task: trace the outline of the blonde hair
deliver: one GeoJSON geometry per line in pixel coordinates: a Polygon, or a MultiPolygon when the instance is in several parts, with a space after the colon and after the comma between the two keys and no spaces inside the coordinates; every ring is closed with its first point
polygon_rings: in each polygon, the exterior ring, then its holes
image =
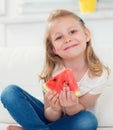
{"type": "MultiPolygon", "coordinates": [[[[44,80],[44,82],[45,82],[51,78],[52,74],[53,71],[56,65],[60,66],[58,67],[62,66],[62,58],[57,55],[55,55],[53,51],[53,47],[50,34],[52,23],[59,18],[69,16],[75,18],[80,23],[82,27],[86,28],[85,25],[84,21],[78,16],[72,12],[68,11],[69,10],[65,10],[59,9],[61,10],[56,10],[50,13],[50,14],[47,21],[47,26],[45,40],[45,47],[46,51],[45,64],[41,74],[40,75],[40,79],[44,80]]],[[[101,76],[101,75],[103,71],[103,67],[107,69],[107,67],[105,67],[96,55],[92,47],[91,42],[92,41],[88,41],[87,43],[86,52],[86,58],[89,69],[90,75],[95,76],[101,76]]]]}

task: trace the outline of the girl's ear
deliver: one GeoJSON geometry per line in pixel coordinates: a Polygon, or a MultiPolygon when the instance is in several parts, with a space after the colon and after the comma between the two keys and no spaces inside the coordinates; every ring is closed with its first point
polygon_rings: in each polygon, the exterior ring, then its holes
{"type": "Polygon", "coordinates": [[[90,41],[91,35],[90,37],[90,32],[88,28],[85,28],[86,41],[88,41],[86,42],[90,41]]]}

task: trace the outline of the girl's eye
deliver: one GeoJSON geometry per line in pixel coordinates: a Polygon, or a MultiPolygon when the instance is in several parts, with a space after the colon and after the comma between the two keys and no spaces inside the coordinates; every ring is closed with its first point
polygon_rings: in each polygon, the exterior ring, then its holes
{"type": "Polygon", "coordinates": [[[72,34],[76,33],[76,30],[71,30],[70,33],[72,34]]]}
{"type": "Polygon", "coordinates": [[[62,39],[62,36],[59,36],[54,39],[56,40],[58,40],[62,39]]]}

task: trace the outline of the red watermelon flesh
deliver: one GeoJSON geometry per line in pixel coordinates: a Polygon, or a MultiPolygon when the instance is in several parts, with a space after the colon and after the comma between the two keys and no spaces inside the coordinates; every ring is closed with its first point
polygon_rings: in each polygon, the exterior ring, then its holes
{"type": "Polygon", "coordinates": [[[80,96],[80,92],[77,84],[75,80],[75,78],[71,69],[68,68],[68,69],[63,70],[63,71],[52,78],[46,82],[43,86],[44,93],[45,92],[49,92],[47,91],[51,90],[55,91],[59,93],[63,88],[64,87],[68,86],[72,92],[73,91],[74,91],[76,96],[79,97],[80,96]]]}

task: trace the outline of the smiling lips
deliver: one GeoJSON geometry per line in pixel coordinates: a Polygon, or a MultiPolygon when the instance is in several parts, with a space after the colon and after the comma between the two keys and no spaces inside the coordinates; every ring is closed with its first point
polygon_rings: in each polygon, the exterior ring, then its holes
{"type": "Polygon", "coordinates": [[[74,44],[70,46],[68,46],[65,48],[63,49],[66,50],[67,50],[74,47],[78,45],[79,44],[74,44]]]}

